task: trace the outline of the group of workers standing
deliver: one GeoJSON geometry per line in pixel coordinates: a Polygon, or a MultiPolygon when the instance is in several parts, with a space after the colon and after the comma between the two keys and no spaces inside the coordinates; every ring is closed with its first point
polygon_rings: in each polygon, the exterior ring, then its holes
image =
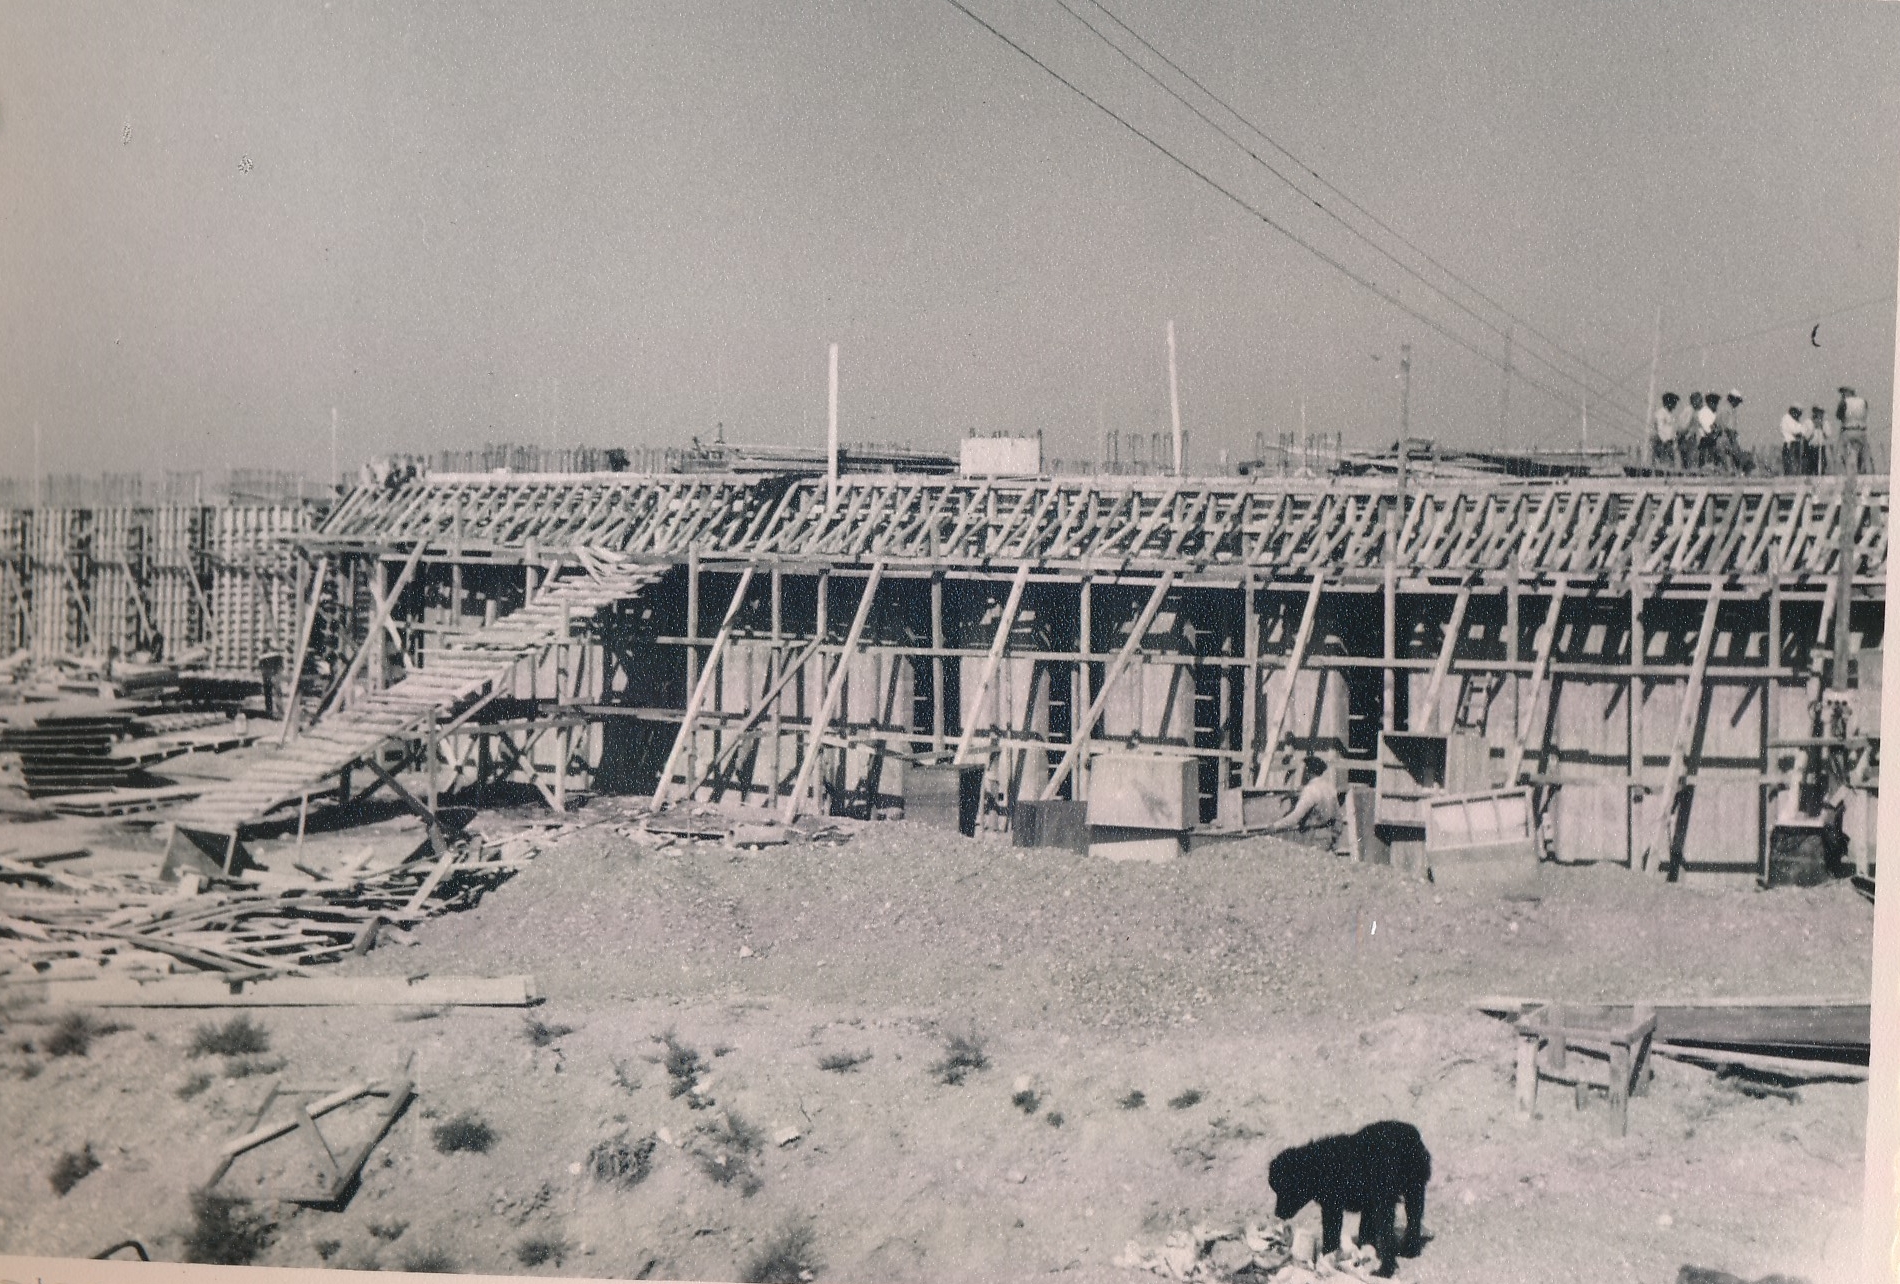
{"type": "MultiPolygon", "coordinates": [[[[1649,442],[1652,465],[1684,471],[1737,473],[1750,471],[1752,460],[1740,445],[1736,419],[1744,399],[1737,389],[1726,394],[1691,392],[1686,402],[1674,392],[1665,392],[1651,422],[1649,442]]],[[[1852,387],[1842,386],[1832,415],[1820,404],[1807,409],[1791,405],[1781,421],[1781,472],[1790,475],[1811,475],[1869,470],[1873,464],[1867,436],[1868,403],[1852,387]]]]}
{"type": "Polygon", "coordinates": [[[1867,402],[1852,387],[1840,387],[1840,400],[1832,416],[1820,405],[1811,406],[1805,415],[1801,406],[1790,406],[1780,422],[1783,474],[1814,475],[1827,473],[1868,472],[1873,466],[1867,431],[1867,402]]]}

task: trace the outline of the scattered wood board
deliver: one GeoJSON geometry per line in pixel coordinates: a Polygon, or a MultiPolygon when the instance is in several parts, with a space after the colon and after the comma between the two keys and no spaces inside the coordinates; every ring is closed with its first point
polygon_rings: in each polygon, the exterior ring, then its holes
{"type": "Polygon", "coordinates": [[[254,981],[231,981],[222,977],[174,976],[143,983],[127,978],[45,983],[48,1002],[100,1007],[194,1007],[449,1006],[522,1007],[540,1000],[531,975],[496,977],[429,977],[412,982],[400,976],[332,978],[276,978],[254,981]]]}

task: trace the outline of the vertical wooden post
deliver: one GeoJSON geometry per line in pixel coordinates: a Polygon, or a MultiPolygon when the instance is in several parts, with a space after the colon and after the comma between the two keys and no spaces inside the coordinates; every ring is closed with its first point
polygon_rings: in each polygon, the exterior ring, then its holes
{"type": "MultiPolygon", "coordinates": [[[[701,664],[698,650],[700,595],[700,557],[697,543],[688,548],[688,564],[686,622],[687,656],[686,688],[690,703],[696,703],[699,689],[701,664]]],[[[697,736],[688,729],[684,746],[686,779],[690,781],[697,777],[697,736]]],[[[661,788],[666,789],[671,776],[661,781],[661,788]]]]}
{"type": "Polygon", "coordinates": [[[1093,738],[1094,720],[1086,717],[1093,703],[1091,656],[1094,652],[1092,604],[1094,578],[1086,574],[1079,588],[1078,623],[1078,653],[1083,657],[1078,664],[1071,704],[1071,741],[1081,740],[1084,747],[1073,777],[1071,796],[1074,801],[1087,801],[1090,775],[1086,743],[1093,738]]]}
{"type": "MultiPolygon", "coordinates": [[[[773,663],[771,669],[774,681],[781,677],[786,661],[783,639],[783,569],[775,566],[771,573],[771,588],[770,621],[773,663]]],[[[782,773],[782,719],[780,699],[771,697],[771,729],[772,749],[770,757],[770,786],[766,806],[776,805],[778,787],[782,773]]]]}
{"type": "Polygon", "coordinates": [[[941,569],[932,572],[930,587],[931,641],[934,652],[931,663],[932,703],[932,751],[940,755],[945,746],[946,732],[946,686],[945,657],[940,653],[946,646],[943,611],[944,579],[941,569]]]}
{"type": "Polygon", "coordinates": [[[437,769],[439,758],[439,734],[437,708],[431,705],[428,716],[425,753],[427,757],[427,804],[430,812],[434,813],[438,806],[438,786],[437,769]]]}
{"type": "Polygon", "coordinates": [[[1242,697],[1241,782],[1243,786],[1251,780],[1256,769],[1255,754],[1259,748],[1258,727],[1259,718],[1258,707],[1260,672],[1261,620],[1258,608],[1258,583],[1250,570],[1243,581],[1243,651],[1246,664],[1243,673],[1244,686],[1242,697]]]}
{"type": "Polygon", "coordinates": [[[838,423],[838,345],[834,343],[829,346],[829,400],[827,450],[827,505],[834,508],[838,501],[839,462],[838,423]]]}
{"type": "Polygon", "coordinates": [[[451,566],[451,585],[450,626],[459,629],[463,624],[462,617],[466,600],[464,585],[464,571],[462,563],[458,560],[451,566]]]}
{"type": "Polygon", "coordinates": [[[1167,332],[1169,363],[1169,383],[1172,430],[1173,459],[1172,474],[1177,477],[1183,475],[1185,460],[1184,441],[1181,423],[1178,395],[1175,336],[1173,320],[1167,322],[1167,332]]]}
{"type": "Polygon", "coordinates": [[[1646,768],[1646,724],[1644,715],[1646,695],[1643,671],[1647,666],[1647,640],[1643,622],[1643,586],[1638,578],[1632,576],[1629,587],[1631,673],[1627,685],[1628,715],[1628,770],[1631,786],[1626,795],[1629,801],[1624,841],[1626,866],[1634,867],[1636,860],[1635,842],[1639,828],[1637,800],[1644,796],[1646,768]]]}
{"type": "Polygon", "coordinates": [[[1846,459],[1846,471],[1842,479],[1842,494],[1837,558],[1833,648],[1834,652],[1833,676],[1830,686],[1837,691],[1849,690],[1849,654],[1851,646],[1851,607],[1854,570],[1857,559],[1856,538],[1859,523],[1856,469],[1858,462],[1854,451],[1843,451],[1846,459]]]}
{"type": "Polygon", "coordinates": [[[1396,482],[1393,503],[1388,512],[1385,532],[1383,618],[1383,695],[1382,728],[1388,732],[1396,731],[1396,701],[1397,615],[1396,610],[1398,539],[1405,505],[1408,446],[1402,435],[1399,445],[1396,482]]]}

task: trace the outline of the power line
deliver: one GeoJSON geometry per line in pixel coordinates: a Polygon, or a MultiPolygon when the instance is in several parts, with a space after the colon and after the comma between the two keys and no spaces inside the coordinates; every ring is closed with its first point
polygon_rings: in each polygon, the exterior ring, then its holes
{"type": "MultiPolygon", "coordinates": [[[[1534,326],[1455,273],[1322,176],[1129,25],[1099,0],[1088,0],[1144,48],[1277,151],[1445,275],[1559,353],[1605,382],[1603,386],[1594,386],[1532,350],[1525,353],[1559,376],[1633,416],[1637,412],[1605,395],[1604,387],[1615,389],[1609,375],[1546,336],[1534,326]]],[[[1437,294],[1501,337],[1505,330],[1433,282],[1305,190],[1212,119],[1070,7],[1066,0],[1055,0],[1060,7],[1115,52],[1268,171],[1351,233],[1437,294]]]]}
{"type": "MultiPolygon", "coordinates": [[[[1127,120],[961,3],[961,0],[944,0],[949,4],[1072,92],[1222,196],[1364,288],[1488,364],[1503,369],[1499,360],[1437,321],[1410,307],[1402,300],[1291,231],[1127,120]]],[[[1572,404],[1569,397],[1515,370],[1516,377],[1566,408],[1572,404]]]]}
{"type": "MultiPolygon", "coordinates": [[[[1825,320],[1879,304],[1895,302],[1897,295],[1890,293],[1880,297],[1868,299],[1830,311],[1774,324],[1729,337],[1704,343],[1662,350],[1661,356],[1679,355],[1730,345],[1766,335],[1813,325],[1825,320]]],[[[1640,365],[1616,384],[1620,388],[1644,368],[1640,365]]]]}

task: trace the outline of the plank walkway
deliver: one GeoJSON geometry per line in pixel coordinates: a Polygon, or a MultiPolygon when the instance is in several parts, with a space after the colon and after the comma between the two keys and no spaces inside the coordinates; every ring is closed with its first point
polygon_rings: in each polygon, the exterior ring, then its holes
{"type": "Polygon", "coordinates": [[[665,573],[665,567],[619,564],[596,558],[591,571],[552,581],[536,594],[533,602],[474,634],[446,641],[424,666],[338,712],[323,717],[280,752],[256,759],[241,775],[202,794],[175,817],[176,828],[229,836],[278,808],[329,788],[331,779],[392,741],[405,741],[425,735],[431,722],[444,724],[511,678],[517,665],[565,639],[573,627],[615,603],[637,596],[665,573]]]}

